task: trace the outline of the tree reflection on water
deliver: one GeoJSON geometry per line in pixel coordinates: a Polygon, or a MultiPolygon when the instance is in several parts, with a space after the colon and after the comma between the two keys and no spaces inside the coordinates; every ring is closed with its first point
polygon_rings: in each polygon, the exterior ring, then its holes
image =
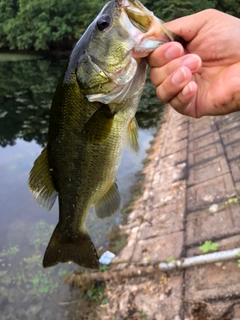
{"type": "MultiPolygon", "coordinates": [[[[3,148],[8,145],[14,145],[17,138],[21,138],[28,142],[34,140],[43,147],[47,138],[49,115],[49,110],[54,91],[63,66],[66,61],[62,60],[55,61],[43,59],[38,60],[24,61],[12,62],[14,61],[0,62],[0,73],[2,76],[0,79],[0,144],[3,148]]],[[[140,128],[147,129],[156,127],[161,111],[160,103],[155,94],[155,90],[148,79],[136,117],[140,128]]]]}

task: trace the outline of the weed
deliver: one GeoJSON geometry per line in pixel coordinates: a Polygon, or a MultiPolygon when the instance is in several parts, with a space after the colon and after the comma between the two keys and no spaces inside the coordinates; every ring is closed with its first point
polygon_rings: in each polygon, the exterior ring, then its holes
{"type": "Polygon", "coordinates": [[[17,246],[13,246],[8,249],[8,254],[10,255],[14,255],[19,252],[19,247],[17,246]]]}
{"type": "Polygon", "coordinates": [[[70,273],[68,271],[61,268],[58,273],[58,274],[61,278],[65,277],[70,273]]]}
{"type": "Polygon", "coordinates": [[[101,305],[107,305],[109,302],[110,301],[106,298],[105,298],[101,301],[101,305]]]}
{"type": "Polygon", "coordinates": [[[86,292],[86,294],[92,301],[96,301],[96,302],[100,301],[101,298],[104,292],[105,288],[105,287],[101,285],[97,285],[93,284],[86,292]]]}
{"type": "Polygon", "coordinates": [[[143,194],[144,188],[142,187],[138,188],[140,189],[135,190],[133,196],[137,197],[143,194]]]}
{"type": "Polygon", "coordinates": [[[59,288],[59,277],[63,277],[67,275],[68,271],[60,267],[57,275],[51,270],[44,270],[42,267],[42,255],[39,249],[42,244],[47,244],[51,231],[52,233],[53,226],[49,226],[45,221],[40,221],[36,224],[29,227],[32,234],[33,234],[31,244],[32,255],[25,257],[23,255],[23,250],[20,250],[19,246],[11,245],[10,247],[5,249],[0,252],[1,263],[7,269],[0,272],[0,296],[11,293],[15,299],[23,293],[27,296],[41,297],[47,294],[51,294],[59,288]],[[19,258],[17,262],[15,256],[19,252],[19,258]],[[12,264],[16,267],[11,268],[12,264]]]}
{"type": "Polygon", "coordinates": [[[34,225],[33,236],[31,240],[30,244],[34,246],[35,250],[39,249],[41,246],[46,247],[48,243],[50,237],[53,231],[54,227],[53,225],[49,225],[48,223],[42,220],[40,220],[34,225]]]}
{"type": "Polygon", "coordinates": [[[167,258],[166,262],[167,260],[167,262],[171,262],[175,261],[175,258],[173,256],[169,256],[171,257],[167,258]]]}
{"type": "Polygon", "coordinates": [[[236,197],[232,198],[230,198],[224,203],[227,205],[233,204],[237,204],[238,202],[238,198],[236,197]]]}
{"type": "Polygon", "coordinates": [[[131,213],[132,209],[131,207],[127,207],[123,209],[122,212],[123,215],[129,215],[127,214],[131,213]]]}
{"type": "Polygon", "coordinates": [[[203,245],[199,247],[199,250],[203,252],[203,253],[207,253],[211,251],[216,251],[218,247],[219,244],[218,243],[214,243],[211,241],[205,241],[203,245]]]}
{"type": "Polygon", "coordinates": [[[100,271],[103,272],[108,270],[111,268],[107,265],[101,265],[100,267],[100,271]]]}
{"type": "Polygon", "coordinates": [[[17,253],[19,252],[19,247],[17,246],[12,246],[7,249],[3,249],[1,253],[0,251],[0,257],[6,257],[13,256],[17,253]]]}
{"type": "MultiPolygon", "coordinates": [[[[238,268],[240,268],[240,259],[237,260],[238,264],[238,268]]],[[[239,251],[237,255],[238,255],[239,258],[240,256],[240,252],[239,251]]]]}
{"type": "Polygon", "coordinates": [[[119,248],[123,248],[125,245],[125,241],[123,240],[117,240],[115,243],[115,247],[119,249],[119,248]]]}

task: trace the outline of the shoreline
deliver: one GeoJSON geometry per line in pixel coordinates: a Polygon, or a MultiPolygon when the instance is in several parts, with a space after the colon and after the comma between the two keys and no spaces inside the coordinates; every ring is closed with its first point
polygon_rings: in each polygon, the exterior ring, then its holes
{"type": "Polygon", "coordinates": [[[151,145],[150,151],[144,165],[143,192],[135,201],[127,222],[121,229],[126,234],[127,244],[113,261],[110,272],[116,272],[105,280],[106,292],[109,303],[103,307],[99,306],[96,311],[99,319],[142,319],[143,315],[148,319],[164,320],[171,319],[177,320],[188,319],[194,320],[215,318],[220,319],[225,314],[233,315],[232,319],[239,319],[240,310],[237,306],[240,302],[240,284],[236,280],[239,276],[240,271],[236,260],[214,263],[171,272],[162,272],[157,267],[160,262],[202,255],[199,247],[207,241],[217,242],[218,246],[217,251],[231,250],[239,247],[240,241],[240,163],[239,159],[240,147],[238,147],[240,138],[240,113],[219,117],[204,117],[200,119],[192,119],[181,115],[168,106],[151,145]],[[211,213],[210,208],[212,204],[216,204],[216,210],[211,213]]]}

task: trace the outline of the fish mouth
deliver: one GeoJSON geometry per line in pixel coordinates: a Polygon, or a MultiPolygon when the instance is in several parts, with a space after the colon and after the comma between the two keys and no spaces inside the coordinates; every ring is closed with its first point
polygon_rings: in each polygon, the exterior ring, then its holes
{"type": "Polygon", "coordinates": [[[121,23],[123,27],[125,26],[126,30],[128,30],[130,37],[135,41],[135,46],[133,51],[135,58],[146,56],[155,49],[161,44],[174,40],[175,36],[168,30],[163,26],[163,22],[154,15],[154,13],[149,10],[145,7],[137,0],[122,0],[121,5],[118,10],[122,10],[126,13],[122,16],[121,23]]]}

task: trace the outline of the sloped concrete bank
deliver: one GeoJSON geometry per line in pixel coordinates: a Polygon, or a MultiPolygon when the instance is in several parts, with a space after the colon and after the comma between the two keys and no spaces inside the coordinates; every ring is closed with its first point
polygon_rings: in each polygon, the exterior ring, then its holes
{"type": "Polygon", "coordinates": [[[205,117],[197,120],[182,116],[169,107],[164,116],[154,140],[144,169],[143,192],[134,204],[133,210],[129,215],[127,224],[123,226],[127,239],[127,245],[114,260],[114,266],[111,272],[116,275],[106,280],[106,292],[109,304],[97,308],[98,319],[108,320],[133,319],[171,320],[186,319],[200,320],[209,319],[217,320],[240,319],[240,270],[236,260],[192,267],[188,269],[164,273],[157,268],[160,262],[203,254],[198,247],[208,240],[215,241],[218,245],[218,251],[234,249],[240,247],[240,207],[239,203],[240,165],[240,113],[219,117],[205,117]],[[215,203],[214,210],[210,208],[215,203]]]}

